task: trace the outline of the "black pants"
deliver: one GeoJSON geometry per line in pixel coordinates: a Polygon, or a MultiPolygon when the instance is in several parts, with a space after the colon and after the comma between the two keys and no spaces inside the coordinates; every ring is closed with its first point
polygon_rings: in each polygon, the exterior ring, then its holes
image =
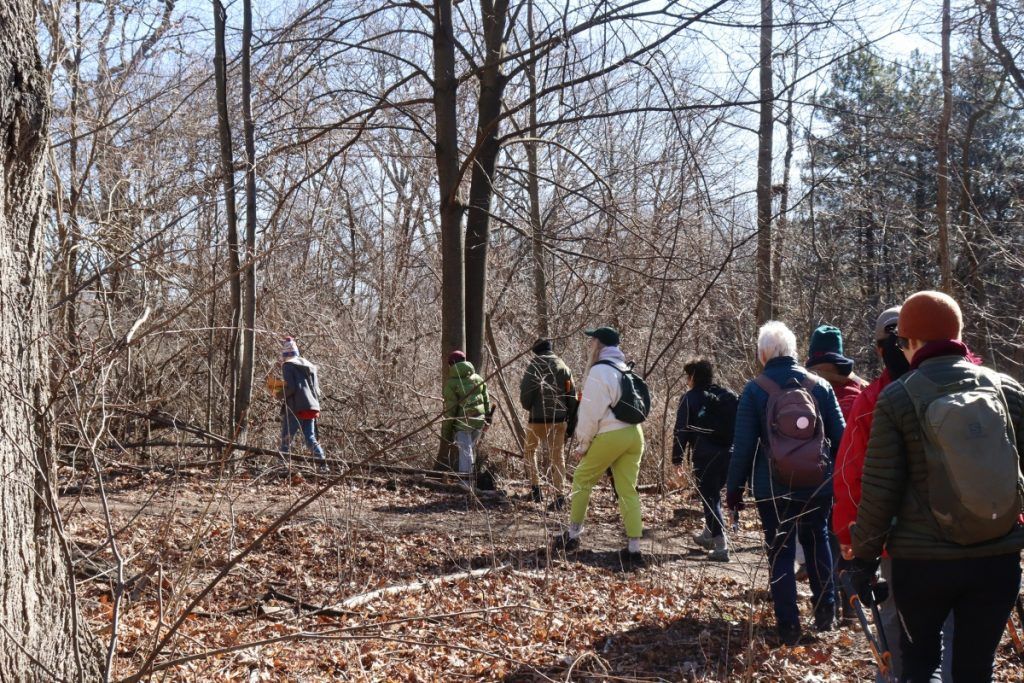
{"type": "Polygon", "coordinates": [[[901,639],[903,681],[926,683],[939,677],[936,671],[940,666],[942,624],[952,610],[955,623],[952,658],[953,680],[957,683],[982,683],[991,681],[995,653],[1020,587],[1021,570],[1019,553],[998,556],[955,560],[910,560],[892,559],[893,595],[904,629],[901,639]]]}
{"type": "Polygon", "coordinates": [[[693,456],[693,466],[704,514],[705,524],[714,539],[723,536],[724,523],[721,502],[721,492],[726,482],[731,451],[728,447],[713,446],[704,443],[702,438],[698,443],[693,456]]]}

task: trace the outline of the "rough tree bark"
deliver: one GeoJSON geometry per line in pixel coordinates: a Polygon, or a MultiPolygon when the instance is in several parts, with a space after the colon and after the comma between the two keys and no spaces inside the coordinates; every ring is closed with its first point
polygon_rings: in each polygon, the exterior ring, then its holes
{"type": "Polygon", "coordinates": [[[455,72],[455,42],[452,21],[452,0],[435,0],[433,45],[434,49],[434,108],[436,133],[435,148],[440,206],[441,254],[442,262],[442,332],[441,336],[442,356],[455,349],[462,349],[465,345],[464,271],[462,222],[464,206],[459,196],[459,177],[457,99],[458,84],[455,72]]]}
{"type": "MultiPolygon", "coordinates": [[[[775,295],[774,308],[780,312],[785,309],[783,278],[783,255],[789,228],[790,194],[790,181],[795,144],[794,136],[795,120],[793,111],[800,66],[801,41],[796,38],[792,56],[792,73],[788,74],[789,85],[782,91],[785,102],[785,150],[783,159],[782,180],[779,195],[779,207],[773,254],[773,283],[775,295]]],[[[794,36],[797,35],[799,24],[793,0],[789,0],[788,5],[794,36]]]]}
{"type": "Polygon", "coordinates": [[[530,42],[530,59],[526,74],[529,86],[530,103],[529,108],[529,136],[531,140],[526,146],[528,173],[527,183],[530,206],[529,211],[531,227],[531,248],[533,263],[533,286],[538,337],[550,337],[550,320],[546,276],[544,265],[544,226],[541,218],[537,150],[537,112],[538,106],[535,49],[535,40],[533,20],[533,0],[527,3],[527,30],[530,42]]]}
{"type": "MultiPolygon", "coordinates": [[[[464,205],[459,196],[459,177],[457,99],[458,83],[455,72],[455,41],[452,20],[452,0],[434,0],[433,53],[435,133],[435,155],[438,177],[440,225],[440,244],[442,267],[441,298],[441,360],[453,349],[462,349],[465,345],[465,310],[462,218],[464,214],[464,205]]],[[[441,438],[437,458],[437,465],[451,467],[450,445],[441,438]]]]}
{"type": "Polygon", "coordinates": [[[3,586],[0,597],[0,681],[41,680],[97,680],[100,676],[100,656],[77,611],[74,580],[57,510],[53,484],[53,442],[47,407],[49,398],[47,345],[48,327],[46,274],[43,269],[44,230],[43,219],[45,133],[49,115],[48,84],[36,45],[35,3],[31,0],[5,0],[0,3],[0,152],[3,163],[0,191],[0,382],[6,394],[0,405],[0,565],[3,569],[3,586]]]}
{"type": "Polygon", "coordinates": [[[255,162],[255,126],[252,112],[251,95],[252,90],[251,79],[252,0],[243,0],[243,13],[241,75],[243,127],[245,155],[245,200],[246,204],[245,251],[246,264],[243,270],[244,284],[242,299],[241,321],[243,326],[240,348],[239,379],[236,393],[234,423],[244,429],[245,418],[251,401],[254,369],[256,300],[256,285],[255,242],[257,215],[255,162]]]}
{"type": "Polygon", "coordinates": [[[756,266],[757,282],[756,305],[756,319],[759,326],[774,317],[775,301],[772,272],[772,153],[773,149],[774,103],[772,56],[773,30],[773,0],[761,0],[760,65],[760,110],[758,140],[756,196],[757,212],[757,245],[756,266]]]}
{"type": "Polygon", "coordinates": [[[232,432],[235,426],[236,408],[236,398],[240,380],[239,366],[241,355],[239,331],[242,313],[240,259],[235,190],[234,163],[227,95],[227,63],[225,39],[226,10],[221,0],[213,0],[215,49],[214,66],[221,167],[227,229],[230,276],[230,293],[231,315],[228,358],[230,373],[230,415],[232,432]]]}
{"type": "Polygon", "coordinates": [[[466,230],[465,275],[466,352],[468,360],[481,370],[483,357],[487,274],[487,257],[489,238],[490,215],[495,165],[501,147],[498,138],[501,109],[506,78],[502,70],[505,27],[509,8],[509,0],[480,0],[484,29],[485,57],[479,80],[478,115],[476,135],[475,158],[471,159],[472,169],[466,230]]]}
{"type": "Polygon", "coordinates": [[[937,256],[940,273],[940,285],[943,291],[953,295],[952,271],[950,258],[948,196],[949,198],[949,165],[948,161],[949,131],[952,113],[952,82],[950,48],[951,25],[950,8],[950,0],[943,0],[942,9],[941,54],[941,72],[943,96],[943,103],[937,135],[937,184],[936,213],[938,225],[938,235],[937,256]]]}

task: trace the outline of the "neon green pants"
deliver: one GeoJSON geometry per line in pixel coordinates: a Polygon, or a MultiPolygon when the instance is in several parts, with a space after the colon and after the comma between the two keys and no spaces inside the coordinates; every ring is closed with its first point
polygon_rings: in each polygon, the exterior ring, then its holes
{"type": "Polygon", "coordinates": [[[592,441],[586,453],[576,467],[573,477],[570,522],[582,525],[585,518],[592,489],[610,467],[612,472],[620,509],[627,536],[631,538],[642,538],[643,528],[640,499],[636,487],[644,446],[644,437],[640,425],[629,427],[599,434],[592,441]]]}

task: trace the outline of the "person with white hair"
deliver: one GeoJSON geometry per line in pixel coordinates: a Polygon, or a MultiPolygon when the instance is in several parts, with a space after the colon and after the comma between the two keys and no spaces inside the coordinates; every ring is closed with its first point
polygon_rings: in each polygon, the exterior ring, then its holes
{"type": "Polygon", "coordinates": [[[808,559],[808,574],[814,606],[814,625],[819,632],[834,628],[836,611],[831,552],[827,527],[832,496],[831,474],[835,456],[845,425],[835,394],[829,383],[797,364],[797,341],[792,331],[779,321],[771,321],[760,327],[757,345],[758,360],[764,366],[763,373],[747,383],[739,399],[730,466],[726,488],[727,507],[737,512],[743,508],[743,491],[749,479],[764,533],[770,567],[769,582],[780,642],[791,646],[797,643],[802,635],[793,560],[798,539],[808,559]]]}

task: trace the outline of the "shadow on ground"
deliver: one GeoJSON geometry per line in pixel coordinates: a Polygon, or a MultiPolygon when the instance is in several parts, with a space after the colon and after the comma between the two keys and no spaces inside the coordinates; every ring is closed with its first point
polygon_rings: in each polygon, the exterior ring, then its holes
{"type": "MultiPolygon", "coordinates": [[[[561,666],[540,668],[522,667],[504,677],[505,681],[534,681],[554,678],[558,680],[698,680],[721,681],[734,680],[742,676],[742,662],[749,658],[740,656],[748,649],[750,627],[746,620],[730,622],[716,617],[698,618],[684,615],[663,625],[643,624],[631,630],[610,634],[595,639],[590,649],[580,654],[572,661],[566,659],[561,666]]],[[[761,650],[765,647],[762,634],[755,632],[754,638],[761,650]]]]}

